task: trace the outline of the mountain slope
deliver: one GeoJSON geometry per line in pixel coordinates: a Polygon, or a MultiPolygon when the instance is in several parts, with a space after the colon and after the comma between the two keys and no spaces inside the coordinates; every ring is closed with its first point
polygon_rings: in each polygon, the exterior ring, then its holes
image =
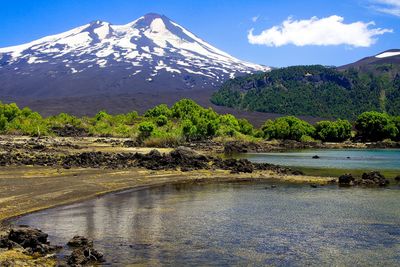
{"type": "Polygon", "coordinates": [[[346,69],[353,68],[365,70],[370,70],[375,67],[381,65],[389,65],[400,66],[400,49],[392,49],[380,53],[374,56],[364,58],[360,60],[353,63],[349,64],[339,67],[339,69],[346,69]]]}
{"type": "Polygon", "coordinates": [[[275,69],[268,73],[250,75],[227,81],[218,92],[214,93],[211,100],[214,104],[243,110],[267,112],[294,115],[305,115],[327,117],[336,117],[352,119],[362,112],[372,110],[385,111],[391,114],[400,115],[400,76],[398,70],[399,65],[393,64],[360,64],[355,66],[339,69],[316,66],[297,66],[279,69],[275,69]]]}
{"type": "MultiPolygon", "coordinates": [[[[57,35],[50,36],[22,45],[0,49],[0,95],[2,99],[18,101],[28,104],[35,100],[45,104],[47,98],[57,102],[60,98],[104,97],[106,102],[111,98],[142,93],[147,96],[161,92],[168,94],[176,92],[189,92],[203,90],[207,94],[228,79],[240,75],[269,70],[269,68],[239,60],[212,46],[168,18],[157,14],[148,14],[126,25],[113,25],[107,22],[96,21],[57,35]]],[[[154,105],[156,100],[161,101],[159,98],[148,105],[154,105]]]]}

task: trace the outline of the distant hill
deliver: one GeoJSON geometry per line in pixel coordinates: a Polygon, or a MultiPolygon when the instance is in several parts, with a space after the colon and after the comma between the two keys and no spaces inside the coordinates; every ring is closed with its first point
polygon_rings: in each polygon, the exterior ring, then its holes
{"type": "MultiPolygon", "coordinates": [[[[364,58],[360,60],[353,63],[342,66],[337,69],[345,69],[354,68],[365,71],[370,70],[375,70],[377,66],[383,66],[388,65],[397,66],[397,71],[399,70],[400,62],[400,49],[391,49],[378,54],[374,56],[364,58]]],[[[378,72],[379,70],[381,68],[378,68],[378,72]]]]}
{"type": "Polygon", "coordinates": [[[317,65],[309,66],[296,66],[272,70],[266,73],[249,75],[233,79],[224,83],[218,92],[214,93],[210,100],[215,104],[245,110],[297,115],[306,115],[324,117],[335,117],[352,119],[362,112],[371,110],[384,111],[394,115],[400,115],[400,50],[389,50],[372,57],[365,58],[352,64],[336,68],[317,65]]]}

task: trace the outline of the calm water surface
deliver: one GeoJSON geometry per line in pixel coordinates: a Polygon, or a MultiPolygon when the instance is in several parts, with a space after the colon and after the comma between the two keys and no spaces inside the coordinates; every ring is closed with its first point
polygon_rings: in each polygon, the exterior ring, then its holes
{"type": "Polygon", "coordinates": [[[248,159],[254,162],[266,162],[274,164],[289,166],[306,167],[349,169],[390,170],[400,170],[400,149],[330,149],[328,150],[304,150],[289,152],[259,153],[252,153],[240,154],[239,157],[248,159]],[[314,155],[318,155],[320,159],[312,159],[314,155]]]}
{"type": "Polygon", "coordinates": [[[16,223],[38,227],[49,233],[51,241],[63,245],[75,234],[88,236],[96,240],[95,246],[105,254],[108,264],[115,266],[123,266],[129,264],[163,265],[176,266],[204,265],[305,266],[400,266],[400,191],[398,186],[388,188],[368,189],[354,188],[346,189],[330,186],[315,188],[304,186],[278,184],[277,188],[269,189],[269,184],[215,184],[213,185],[191,185],[171,186],[139,191],[130,191],[108,195],[86,202],[47,210],[22,217],[16,223]]]}

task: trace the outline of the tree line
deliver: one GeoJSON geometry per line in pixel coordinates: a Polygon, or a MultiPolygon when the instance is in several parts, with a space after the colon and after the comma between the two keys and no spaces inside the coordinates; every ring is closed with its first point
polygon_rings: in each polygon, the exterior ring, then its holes
{"type": "Polygon", "coordinates": [[[275,139],[304,141],[303,142],[319,140],[325,142],[342,142],[347,140],[378,141],[387,139],[394,140],[400,140],[400,116],[392,116],[386,113],[374,111],[361,113],[353,123],[340,119],[332,121],[327,120],[318,122],[314,125],[293,116],[280,117],[274,120],[267,120],[260,128],[256,128],[245,119],[239,119],[230,114],[218,114],[213,109],[202,107],[190,99],[182,99],[170,107],[162,104],[148,110],[142,115],[134,111],[124,114],[112,115],[102,110],[92,117],[78,117],[64,113],[44,118],[38,113],[26,108],[20,109],[15,103],[7,104],[0,103],[0,134],[37,136],[80,135],[110,137],[122,137],[135,138],[138,142],[150,145],[173,145],[186,141],[211,139],[217,137],[227,137],[240,139],[269,140],[275,139]]]}

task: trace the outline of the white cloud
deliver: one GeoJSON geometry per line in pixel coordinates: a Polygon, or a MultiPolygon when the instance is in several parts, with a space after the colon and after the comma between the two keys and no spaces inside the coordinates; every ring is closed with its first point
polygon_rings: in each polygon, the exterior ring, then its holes
{"type": "Polygon", "coordinates": [[[257,22],[257,20],[258,20],[260,16],[258,15],[259,16],[255,16],[251,18],[252,22],[257,22]]]}
{"type": "Polygon", "coordinates": [[[373,5],[372,7],[376,10],[376,11],[384,13],[389,14],[400,17],[400,0],[374,0],[372,1],[373,5]]]}
{"type": "Polygon", "coordinates": [[[248,34],[248,40],[250,44],[256,44],[277,47],[290,44],[298,46],[315,45],[323,46],[334,45],[347,45],[355,47],[368,47],[376,42],[376,36],[394,31],[390,29],[370,28],[376,24],[373,22],[364,22],[360,21],[348,24],[344,23],[344,18],[336,15],[320,19],[316,17],[306,20],[294,20],[290,17],[280,25],[274,26],[261,32],[260,34],[253,34],[254,29],[251,29],[248,34]]]}

